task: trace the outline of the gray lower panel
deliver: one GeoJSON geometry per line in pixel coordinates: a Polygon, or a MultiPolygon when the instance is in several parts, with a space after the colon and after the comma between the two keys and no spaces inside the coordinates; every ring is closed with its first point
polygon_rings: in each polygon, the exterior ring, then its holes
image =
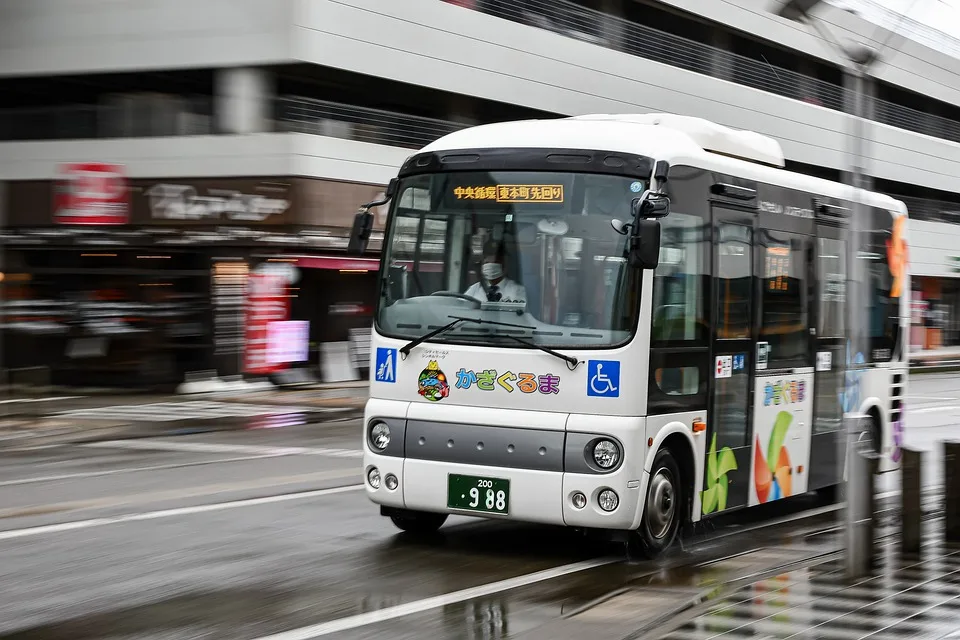
{"type": "Polygon", "coordinates": [[[444,462],[559,472],[563,472],[565,432],[434,422],[410,420],[406,424],[405,443],[406,458],[444,462]]]}

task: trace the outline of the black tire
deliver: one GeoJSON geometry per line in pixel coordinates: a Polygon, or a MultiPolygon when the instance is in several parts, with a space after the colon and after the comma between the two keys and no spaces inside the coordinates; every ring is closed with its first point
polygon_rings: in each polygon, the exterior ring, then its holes
{"type": "Polygon", "coordinates": [[[672,545],[685,518],[686,493],[679,467],[673,454],[669,449],[661,449],[656,456],[651,470],[640,528],[636,533],[645,555],[652,558],[662,554],[672,545]]]}
{"type": "Polygon", "coordinates": [[[871,414],[862,419],[860,435],[858,439],[858,445],[862,445],[866,454],[870,456],[870,468],[871,474],[876,475],[879,471],[879,464],[882,453],[882,435],[879,422],[871,414]]]}
{"type": "Polygon", "coordinates": [[[436,533],[448,518],[448,514],[443,514],[423,512],[407,511],[402,514],[391,515],[390,517],[395,526],[405,532],[417,535],[427,535],[436,533]]]}

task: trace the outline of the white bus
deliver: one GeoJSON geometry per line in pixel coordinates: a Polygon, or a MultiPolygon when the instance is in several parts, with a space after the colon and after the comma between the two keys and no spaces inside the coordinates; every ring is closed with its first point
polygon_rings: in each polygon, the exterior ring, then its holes
{"type": "MultiPolygon", "coordinates": [[[[447,135],[408,158],[386,192],[390,205],[380,265],[379,296],[371,345],[371,383],[363,430],[366,495],[403,531],[436,531],[451,513],[617,532],[654,556],[673,543],[679,528],[712,515],[835,486],[842,480],[842,413],[860,409],[880,473],[897,467],[907,373],[906,207],[888,196],[863,191],[867,216],[859,257],[864,259],[868,303],[865,351],[848,356],[845,340],[845,217],[851,209],[851,187],[787,171],[779,143],[756,133],[732,130],[704,120],[664,114],[590,116],[478,126],[447,135]],[[862,364],[849,393],[837,393],[847,356],[862,364]]],[[[355,228],[356,249],[369,234],[370,215],[360,211],[355,228]]]]}

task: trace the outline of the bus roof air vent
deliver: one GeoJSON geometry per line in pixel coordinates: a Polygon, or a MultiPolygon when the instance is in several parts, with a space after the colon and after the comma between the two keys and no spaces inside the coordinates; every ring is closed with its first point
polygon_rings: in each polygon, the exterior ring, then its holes
{"type": "Polygon", "coordinates": [[[785,166],[783,151],[779,143],[773,138],[751,131],[733,129],[705,119],[666,113],[651,113],[647,114],[602,114],[578,116],[573,119],[586,120],[604,120],[664,127],[686,135],[696,144],[708,152],[765,164],[781,168],[785,166]]]}

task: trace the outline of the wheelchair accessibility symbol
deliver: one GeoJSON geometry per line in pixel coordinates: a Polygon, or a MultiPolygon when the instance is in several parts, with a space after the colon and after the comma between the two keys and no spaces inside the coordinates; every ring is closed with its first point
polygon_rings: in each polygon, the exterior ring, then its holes
{"type": "Polygon", "coordinates": [[[587,395],[594,397],[619,397],[620,377],[620,361],[590,360],[588,364],[587,375],[587,395]]]}

